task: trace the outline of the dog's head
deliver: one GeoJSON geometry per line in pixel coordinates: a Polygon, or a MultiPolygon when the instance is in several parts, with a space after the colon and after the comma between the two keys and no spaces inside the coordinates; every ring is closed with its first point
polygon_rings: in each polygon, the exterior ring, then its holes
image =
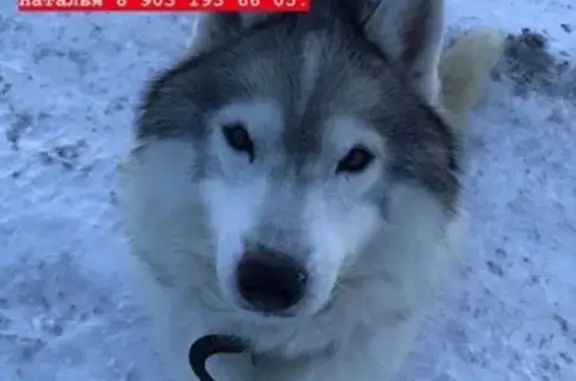
{"type": "Polygon", "coordinates": [[[200,18],[192,56],[154,80],[146,96],[135,134],[139,147],[132,153],[132,187],[129,193],[129,230],[136,245],[155,266],[174,272],[169,277],[190,284],[217,279],[218,291],[227,303],[256,314],[284,317],[313,314],[326,307],[339,284],[344,287],[361,273],[380,270],[385,266],[418,266],[412,252],[426,250],[427,238],[443,228],[444,217],[452,213],[458,200],[454,135],[429,106],[435,90],[433,61],[440,42],[440,17],[437,2],[422,0],[398,1],[318,1],[309,15],[271,15],[209,14],[200,18]]]}

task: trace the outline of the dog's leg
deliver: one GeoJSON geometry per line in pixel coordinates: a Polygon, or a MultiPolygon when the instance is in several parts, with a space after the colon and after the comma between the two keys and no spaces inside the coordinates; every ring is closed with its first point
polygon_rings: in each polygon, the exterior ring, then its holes
{"type": "MultiPolygon", "coordinates": [[[[152,334],[150,338],[161,365],[164,377],[163,381],[193,381],[197,380],[188,361],[188,352],[191,345],[195,340],[207,334],[211,333],[203,323],[203,316],[197,313],[199,309],[190,304],[181,305],[181,299],[173,294],[173,290],[164,287],[154,277],[150,267],[137,256],[133,256],[133,274],[138,288],[135,293],[138,299],[147,307],[146,311],[151,318],[152,334]]],[[[249,356],[242,354],[224,355],[220,354],[208,360],[207,368],[216,381],[253,381],[249,356]]]]}
{"type": "Polygon", "coordinates": [[[137,255],[132,254],[133,275],[135,288],[135,295],[138,301],[148,308],[144,311],[151,317],[151,334],[149,338],[165,372],[165,381],[178,381],[195,380],[187,360],[188,345],[197,337],[201,336],[202,331],[199,323],[200,319],[190,316],[183,316],[190,311],[179,309],[169,290],[161,285],[158,279],[154,277],[152,269],[137,255]],[[188,326],[182,326],[188,320],[196,324],[188,326]]]}
{"type": "Polygon", "coordinates": [[[468,31],[464,36],[457,39],[453,46],[446,50],[442,55],[438,70],[441,84],[440,104],[451,124],[456,128],[460,128],[466,124],[466,119],[469,111],[479,103],[484,96],[490,73],[497,63],[500,56],[505,39],[505,34],[495,29],[485,28],[479,28],[468,31]]]}

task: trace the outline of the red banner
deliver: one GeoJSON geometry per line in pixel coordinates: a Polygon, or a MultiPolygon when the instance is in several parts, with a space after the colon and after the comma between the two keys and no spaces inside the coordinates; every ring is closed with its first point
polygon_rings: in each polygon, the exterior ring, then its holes
{"type": "Polygon", "coordinates": [[[18,9],[22,12],[201,12],[205,11],[210,12],[307,12],[310,8],[310,0],[18,0],[18,9]]]}

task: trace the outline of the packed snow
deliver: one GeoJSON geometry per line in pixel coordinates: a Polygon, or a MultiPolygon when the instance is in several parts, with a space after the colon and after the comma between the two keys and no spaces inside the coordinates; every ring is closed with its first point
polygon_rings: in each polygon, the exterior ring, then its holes
{"type": "MultiPolygon", "coordinates": [[[[0,163],[0,381],[153,381],[162,380],[151,343],[145,338],[147,319],[130,297],[127,251],[115,203],[115,166],[128,145],[134,108],[145,80],[183,55],[192,29],[192,15],[70,14],[18,14],[12,1],[0,2],[0,163]]],[[[495,71],[486,103],[474,113],[466,138],[466,205],[472,217],[469,245],[461,270],[450,280],[405,367],[401,381],[576,381],[576,53],[576,5],[570,0],[447,0],[447,23],[451,34],[477,25],[495,26],[511,33],[505,58],[495,71]]]]}

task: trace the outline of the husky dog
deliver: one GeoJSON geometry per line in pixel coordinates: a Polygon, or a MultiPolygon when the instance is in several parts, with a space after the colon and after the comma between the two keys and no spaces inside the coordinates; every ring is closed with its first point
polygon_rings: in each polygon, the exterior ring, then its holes
{"type": "Polygon", "coordinates": [[[314,0],[308,14],[205,14],[200,16],[190,55],[154,80],[147,91],[135,129],[134,146],[121,168],[121,203],[135,269],[137,290],[149,308],[155,328],[156,348],[172,381],[195,380],[187,361],[188,345],[205,334],[234,334],[249,343],[249,355],[219,355],[208,365],[217,381],[387,381],[393,379],[413,341],[428,303],[458,255],[463,223],[460,201],[458,136],[470,109],[477,103],[501,48],[500,34],[485,30],[468,34],[442,54],[443,8],[442,0],[314,0]]]}

